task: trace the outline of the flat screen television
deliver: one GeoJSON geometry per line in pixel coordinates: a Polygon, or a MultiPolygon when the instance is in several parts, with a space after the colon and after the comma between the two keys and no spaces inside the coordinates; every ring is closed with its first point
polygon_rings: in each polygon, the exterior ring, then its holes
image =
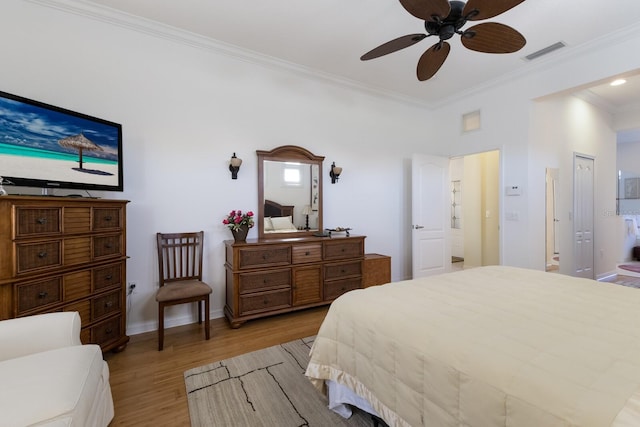
{"type": "Polygon", "coordinates": [[[4,184],[29,187],[90,190],[123,191],[122,125],[112,122],[0,91],[0,175],[4,180],[4,184]]]}

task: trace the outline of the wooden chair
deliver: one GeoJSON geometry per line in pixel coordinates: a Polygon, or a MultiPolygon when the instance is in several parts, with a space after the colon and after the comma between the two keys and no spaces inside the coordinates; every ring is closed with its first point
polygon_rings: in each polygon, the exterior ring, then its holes
{"type": "Polygon", "coordinates": [[[212,292],[211,287],[202,281],[203,243],[204,231],[198,232],[157,234],[157,241],[159,272],[159,288],[156,294],[156,300],[159,304],[158,350],[163,350],[164,336],[164,310],[166,306],[195,302],[198,302],[198,324],[202,323],[203,301],[204,303],[205,327],[205,336],[208,341],[210,337],[210,303],[209,296],[212,292]]]}

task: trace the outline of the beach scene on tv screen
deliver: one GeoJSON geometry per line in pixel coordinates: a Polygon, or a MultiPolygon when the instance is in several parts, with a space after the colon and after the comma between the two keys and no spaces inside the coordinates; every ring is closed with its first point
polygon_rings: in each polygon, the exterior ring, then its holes
{"type": "Polygon", "coordinates": [[[115,125],[70,114],[7,98],[0,97],[0,176],[107,186],[118,186],[119,135],[120,128],[115,125]]]}

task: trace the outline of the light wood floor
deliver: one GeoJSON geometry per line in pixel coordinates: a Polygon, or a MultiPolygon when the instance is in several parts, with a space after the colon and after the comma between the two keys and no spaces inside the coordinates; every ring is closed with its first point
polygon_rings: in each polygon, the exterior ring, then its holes
{"type": "Polygon", "coordinates": [[[166,331],[164,349],[161,353],[157,351],[157,334],[153,332],[133,336],[126,349],[120,353],[106,353],[105,358],[109,365],[111,376],[110,381],[115,407],[115,417],[110,426],[174,426],[190,426],[183,374],[188,369],[239,355],[248,352],[316,334],[329,307],[321,307],[248,322],[238,329],[231,329],[225,319],[212,319],[210,341],[204,339],[203,326],[195,324],[172,328],[166,331]]]}

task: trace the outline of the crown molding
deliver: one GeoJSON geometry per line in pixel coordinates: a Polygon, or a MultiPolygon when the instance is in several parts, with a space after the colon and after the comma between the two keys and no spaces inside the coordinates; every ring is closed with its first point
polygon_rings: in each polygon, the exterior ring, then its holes
{"type": "Polygon", "coordinates": [[[241,61],[280,71],[286,71],[308,79],[319,81],[358,91],[366,94],[430,110],[437,109],[456,102],[511,81],[519,79],[529,74],[541,72],[575,59],[580,56],[627,39],[640,31],[640,23],[629,26],[584,44],[575,46],[567,45],[566,47],[527,63],[521,68],[436,102],[430,102],[328,73],[323,72],[246,49],[151,20],[123,12],[119,10],[96,4],[88,0],[24,0],[31,3],[84,17],[195,48],[209,51],[241,61]]]}
{"type": "Polygon", "coordinates": [[[402,103],[429,109],[433,106],[422,100],[377,87],[370,86],[353,80],[320,71],[246,49],[181,29],[105,6],[96,4],[86,0],[24,0],[31,3],[120,27],[194,48],[206,50],[241,61],[280,71],[284,70],[305,78],[332,84],[402,103]]]}
{"type": "Polygon", "coordinates": [[[591,51],[602,49],[615,44],[618,42],[627,40],[632,36],[636,36],[640,30],[640,22],[639,22],[580,45],[572,46],[565,42],[566,47],[555,51],[529,62],[523,67],[477,86],[446,98],[432,105],[435,109],[439,108],[492,88],[502,85],[506,82],[519,79],[527,75],[542,72],[571,61],[581,56],[593,52],[591,51]]]}

